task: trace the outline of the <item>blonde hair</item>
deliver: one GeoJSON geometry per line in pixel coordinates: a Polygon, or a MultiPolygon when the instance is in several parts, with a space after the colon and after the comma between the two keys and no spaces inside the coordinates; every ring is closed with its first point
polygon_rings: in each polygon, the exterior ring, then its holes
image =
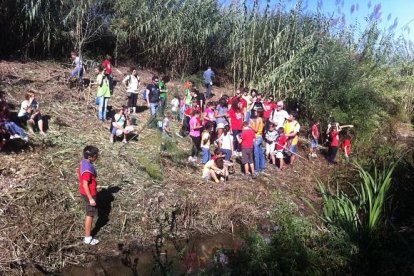
{"type": "Polygon", "coordinates": [[[27,93],[26,91],[25,98],[27,100],[28,100],[33,96],[36,94],[32,91],[28,91],[27,93]]]}

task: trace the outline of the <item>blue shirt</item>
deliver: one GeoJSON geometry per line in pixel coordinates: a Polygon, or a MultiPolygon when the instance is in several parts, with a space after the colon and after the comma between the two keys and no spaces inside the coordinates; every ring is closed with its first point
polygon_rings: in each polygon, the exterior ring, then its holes
{"type": "Polygon", "coordinates": [[[204,79],[204,82],[207,84],[213,81],[213,80],[215,76],[214,72],[213,72],[210,68],[205,71],[204,71],[203,75],[204,79]]]}

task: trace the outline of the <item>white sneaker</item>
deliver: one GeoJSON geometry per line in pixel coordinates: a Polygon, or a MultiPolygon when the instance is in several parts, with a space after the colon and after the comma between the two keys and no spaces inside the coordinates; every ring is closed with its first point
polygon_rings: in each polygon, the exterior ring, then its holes
{"type": "Polygon", "coordinates": [[[25,140],[23,141],[27,142],[29,141],[29,137],[27,136],[23,137],[22,140],[25,140]]]}
{"type": "Polygon", "coordinates": [[[10,138],[8,139],[12,140],[16,138],[15,137],[14,135],[10,135],[10,138]]]}
{"type": "Polygon", "coordinates": [[[85,244],[94,245],[95,245],[99,243],[99,240],[96,239],[91,237],[84,237],[83,243],[84,242],[85,244]]]}

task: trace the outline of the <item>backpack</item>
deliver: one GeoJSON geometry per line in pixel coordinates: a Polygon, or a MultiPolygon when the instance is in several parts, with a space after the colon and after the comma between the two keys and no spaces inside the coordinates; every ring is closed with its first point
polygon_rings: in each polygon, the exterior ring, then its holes
{"type": "Polygon", "coordinates": [[[159,101],[160,92],[159,88],[158,88],[154,86],[150,89],[149,94],[149,98],[150,102],[154,103],[159,101]]]}

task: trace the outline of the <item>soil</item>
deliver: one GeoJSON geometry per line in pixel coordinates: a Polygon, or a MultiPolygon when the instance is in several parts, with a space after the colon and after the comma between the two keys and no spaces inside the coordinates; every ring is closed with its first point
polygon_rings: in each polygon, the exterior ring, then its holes
{"type": "MultiPolygon", "coordinates": [[[[146,128],[149,113],[143,106],[136,117],[138,124],[138,138],[124,144],[119,141],[113,144],[109,143],[109,121],[101,124],[96,117],[94,98],[96,87],[86,88],[81,91],[69,88],[65,79],[69,70],[54,62],[36,62],[22,63],[1,61],[0,66],[0,89],[4,91],[13,112],[17,112],[25,93],[30,89],[36,91],[42,114],[48,121],[47,137],[39,134],[30,135],[29,143],[17,140],[9,142],[0,154],[0,272],[17,274],[34,269],[38,271],[59,271],[68,266],[83,266],[99,255],[110,256],[120,254],[123,247],[133,244],[143,248],[155,244],[158,238],[184,238],[194,235],[209,235],[219,233],[231,233],[235,227],[254,228],[267,219],[274,208],[278,206],[277,198],[288,198],[297,205],[297,214],[305,216],[313,214],[306,201],[318,206],[320,202],[316,180],[326,181],[337,176],[337,166],[328,166],[322,155],[309,161],[298,158],[295,163],[284,171],[280,171],[268,164],[269,169],[255,181],[244,178],[239,167],[224,185],[201,180],[201,165],[187,162],[185,153],[189,153],[191,146],[190,138],[174,137],[177,148],[173,153],[160,154],[161,137],[157,130],[146,128]],[[89,144],[97,145],[101,152],[97,165],[102,212],[97,237],[102,241],[97,247],[89,247],[81,244],[84,211],[78,193],[77,170],[81,157],[82,149],[89,144]]],[[[120,83],[128,69],[121,66],[113,72],[118,83],[110,103],[111,107],[119,107],[126,102],[125,91],[120,83]]],[[[183,80],[173,79],[168,83],[169,89],[183,94],[183,80]]],[[[142,70],[138,72],[143,83],[148,83],[154,71],[142,70]]],[[[231,86],[214,88],[215,95],[232,94],[231,86]]],[[[307,158],[307,146],[303,142],[298,154],[307,158]]],[[[174,132],[178,131],[180,124],[173,122],[174,132]]],[[[95,79],[88,72],[85,78],[95,79]]],[[[138,104],[143,105],[141,97],[138,104]]]]}

